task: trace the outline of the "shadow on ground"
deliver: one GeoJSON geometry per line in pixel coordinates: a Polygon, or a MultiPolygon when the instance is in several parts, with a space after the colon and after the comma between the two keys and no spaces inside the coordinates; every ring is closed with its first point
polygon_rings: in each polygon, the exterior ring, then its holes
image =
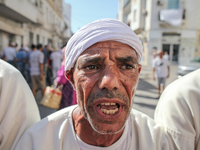
{"type": "Polygon", "coordinates": [[[139,81],[138,85],[137,90],[150,91],[152,92],[152,90],[156,90],[157,88],[157,87],[140,78],[139,81]]]}
{"type": "Polygon", "coordinates": [[[143,95],[141,95],[135,94],[136,97],[139,97],[149,99],[159,99],[159,97],[154,97],[143,95]]]}

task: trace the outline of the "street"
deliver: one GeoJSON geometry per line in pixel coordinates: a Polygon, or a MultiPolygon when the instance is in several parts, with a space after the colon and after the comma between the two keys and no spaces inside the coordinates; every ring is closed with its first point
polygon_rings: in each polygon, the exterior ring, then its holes
{"type": "MultiPolygon", "coordinates": [[[[152,67],[150,66],[143,66],[141,72],[139,81],[135,96],[134,101],[133,108],[142,112],[153,118],[154,112],[155,109],[158,102],[158,98],[156,80],[155,82],[152,78],[152,67]]],[[[38,105],[41,117],[42,118],[43,118],[57,111],[57,110],[45,107],[46,106],[38,105]]],[[[177,79],[176,75],[177,65],[171,65],[170,68],[170,76],[166,81],[166,86],[170,84],[172,82],[177,79]]],[[[39,102],[41,101],[41,93],[39,92],[37,92],[36,98],[38,103],[39,102]]]]}
{"type": "MultiPolygon", "coordinates": [[[[143,66],[140,76],[139,82],[138,85],[136,92],[134,101],[133,108],[142,112],[153,118],[154,114],[154,111],[158,102],[157,84],[156,84],[157,82],[152,79],[152,67],[150,66],[143,66]]],[[[176,73],[177,67],[177,65],[171,65],[170,68],[170,76],[166,81],[166,86],[170,84],[172,82],[177,79],[176,73]]]]}

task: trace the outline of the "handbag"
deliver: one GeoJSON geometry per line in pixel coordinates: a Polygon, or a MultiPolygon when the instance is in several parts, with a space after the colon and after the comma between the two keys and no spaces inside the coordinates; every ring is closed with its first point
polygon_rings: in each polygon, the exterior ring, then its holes
{"type": "Polygon", "coordinates": [[[61,93],[62,85],[57,86],[59,87],[55,86],[48,86],[46,87],[44,95],[40,103],[41,105],[54,109],[59,109],[62,96],[62,91],[61,93]]]}

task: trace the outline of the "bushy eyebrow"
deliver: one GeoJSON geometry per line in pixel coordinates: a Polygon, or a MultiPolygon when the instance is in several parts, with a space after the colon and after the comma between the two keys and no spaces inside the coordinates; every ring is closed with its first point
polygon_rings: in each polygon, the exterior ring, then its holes
{"type": "Polygon", "coordinates": [[[104,61],[105,58],[99,57],[89,57],[82,59],[80,62],[80,64],[87,63],[96,63],[104,61]]]}
{"type": "Polygon", "coordinates": [[[115,59],[120,62],[127,63],[137,63],[137,59],[133,57],[129,56],[125,57],[116,57],[115,59]]]}

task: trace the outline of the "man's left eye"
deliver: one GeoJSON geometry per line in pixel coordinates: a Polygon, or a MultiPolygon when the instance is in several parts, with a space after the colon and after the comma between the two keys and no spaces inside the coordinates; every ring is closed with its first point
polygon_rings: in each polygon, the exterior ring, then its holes
{"type": "Polygon", "coordinates": [[[125,64],[127,65],[123,65],[122,64],[121,69],[127,70],[130,69],[135,68],[134,66],[130,65],[129,65],[125,64]]]}
{"type": "Polygon", "coordinates": [[[121,68],[122,69],[126,70],[133,69],[136,67],[134,65],[124,64],[126,65],[122,65],[121,68]]]}

